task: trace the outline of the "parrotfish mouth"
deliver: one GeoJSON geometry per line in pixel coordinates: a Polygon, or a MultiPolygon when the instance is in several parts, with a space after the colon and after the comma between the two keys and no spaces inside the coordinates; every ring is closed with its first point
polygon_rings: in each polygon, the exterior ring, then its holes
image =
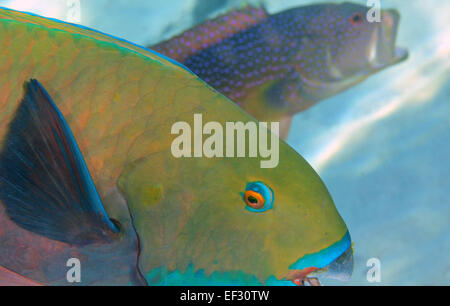
{"type": "Polygon", "coordinates": [[[304,256],[297,261],[297,262],[290,266],[290,272],[286,275],[285,279],[299,286],[304,286],[306,283],[312,286],[321,286],[320,282],[317,276],[336,279],[342,281],[346,281],[350,279],[353,271],[353,250],[351,244],[351,239],[349,233],[347,232],[342,239],[327,248],[315,253],[304,256]]]}
{"type": "Polygon", "coordinates": [[[353,269],[353,252],[351,247],[340,256],[328,265],[320,269],[316,267],[310,267],[300,270],[292,270],[285,279],[292,281],[295,285],[300,286],[304,286],[307,284],[311,286],[322,286],[318,278],[318,277],[325,278],[336,279],[342,281],[348,281],[352,275],[353,269]]]}
{"type": "Polygon", "coordinates": [[[396,46],[396,42],[400,19],[400,14],[395,10],[387,10],[382,12],[380,24],[372,34],[371,40],[368,46],[367,53],[368,58],[371,65],[375,70],[379,70],[406,60],[408,57],[408,53],[407,49],[396,46]]]}

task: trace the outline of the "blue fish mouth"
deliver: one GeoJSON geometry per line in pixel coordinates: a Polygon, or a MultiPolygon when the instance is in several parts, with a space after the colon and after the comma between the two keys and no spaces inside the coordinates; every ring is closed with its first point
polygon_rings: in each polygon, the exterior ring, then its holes
{"type": "Polygon", "coordinates": [[[286,278],[298,285],[303,285],[306,280],[312,285],[320,285],[320,282],[315,278],[311,278],[311,276],[321,275],[321,277],[333,278],[343,281],[347,281],[351,276],[353,269],[353,253],[351,245],[351,239],[350,235],[347,231],[342,239],[328,247],[318,252],[312,254],[308,254],[299,259],[293,264],[289,268],[291,271],[286,278]]]}

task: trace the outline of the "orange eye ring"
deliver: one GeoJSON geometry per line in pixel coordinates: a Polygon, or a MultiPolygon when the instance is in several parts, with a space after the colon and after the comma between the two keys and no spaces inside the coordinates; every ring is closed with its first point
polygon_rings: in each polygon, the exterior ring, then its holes
{"type": "Polygon", "coordinates": [[[364,17],[363,16],[363,15],[359,12],[354,14],[350,17],[350,22],[352,25],[356,25],[361,23],[362,22],[364,17]]]}
{"type": "Polygon", "coordinates": [[[252,190],[247,190],[246,192],[245,190],[244,197],[245,201],[248,206],[254,209],[260,209],[264,207],[265,201],[264,197],[259,193],[252,190]]]}

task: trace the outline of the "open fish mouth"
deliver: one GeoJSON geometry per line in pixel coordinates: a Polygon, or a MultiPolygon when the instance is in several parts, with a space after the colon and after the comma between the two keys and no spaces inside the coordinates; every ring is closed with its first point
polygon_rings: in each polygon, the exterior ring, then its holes
{"type": "Polygon", "coordinates": [[[336,279],[342,281],[348,281],[352,275],[353,269],[353,251],[350,246],[344,253],[328,265],[320,269],[313,267],[306,268],[301,270],[294,270],[289,273],[286,279],[291,281],[298,286],[304,286],[308,285],[313,286],[322,286],[318,277],[323,278],[327,278],[336,279]]]}
{"type": "Polygon", "coordinates": [[[317,276],[337,279],[341,281],[346,281],[350,279],[353,271],[353,251],[351,245],[351,239],[349,233],[347,232],[342,239],[329,247],[318,252],[304,256],[291,266],[288,274],[286,275],[285,280],[290,281],[297,285],[302,286],[307,284],[313,286],[320,286],[321,284],[317,276]]]}
{"type": "Polygon", "coordinates": [[[374,32],[370,43],[367,50],[367,54],[370,64],[376,69],[382,69],[388,66],[396,64],[407,59],[409,54],[407,48],[398,47],[396,44],[397,37],[400,19],[400,14],[395,10],[387,10],[382,12],[381,21],[379,25],[374,32]]]}

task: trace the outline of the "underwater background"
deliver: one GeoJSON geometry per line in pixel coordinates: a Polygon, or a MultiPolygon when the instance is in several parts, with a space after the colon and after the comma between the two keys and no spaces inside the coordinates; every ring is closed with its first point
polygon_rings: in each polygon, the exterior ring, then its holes
{"type": "MultiPolygon", "coordinates": [[[[439,0],[381,0],[382,8],[395,8],[402,14],[397,45],[409,48],[410,56],[407,61],[376,74],[363,83],[312,108],[295,116],[288,142],[292,147],[306,158],[318,172],[326,184],[352,235],[355,262],[353,276],[349,282],[320,279],[324,285],[374,285],[367,281],[367,261],[373,257],[381,261],[381,280],[380,285],[450,285],[450,201],[448,197],[450,190],[450,2],[439,0]]],[[[0,0],[2,6],[78,23],[128,40],[146,46],[171,37],[194,25],[231,8],[241,7],[245,4],[263,4],[271,14],[295,6],[317,3],[343,1],[282,0],[249,1],[233,0],[79,0],[0,0]],[[79,13],[70,10],[79,5],[79,13]]],[[[355,0],[351,2],[364,4],[367,2],[355,0]]]]}

